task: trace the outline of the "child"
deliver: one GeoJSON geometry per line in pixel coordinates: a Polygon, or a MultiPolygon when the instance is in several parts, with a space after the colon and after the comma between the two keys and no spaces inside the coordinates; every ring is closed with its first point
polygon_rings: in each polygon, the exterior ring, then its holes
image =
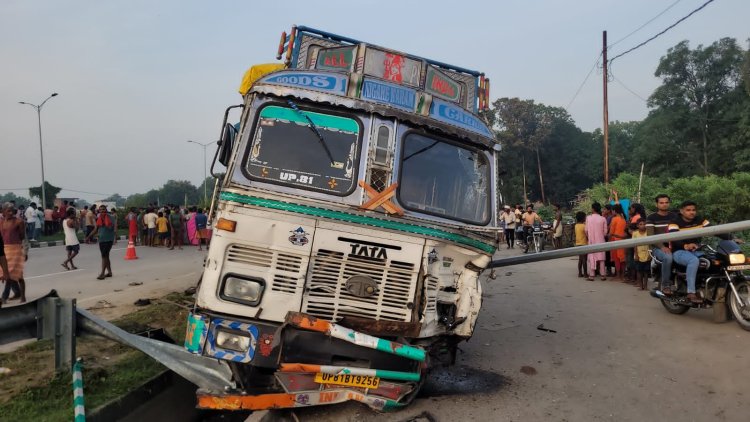
{"type": "MultiPolygon", "coordinates": [[[[636,272],[636,281],[635,285],[640,287],[640,290],[645,290],[648,282],[648,274],[650,265],[649,246],[647,245],[640,245],[635,248],[634,257],[636,272]]],[[[632,238],[635,239],[647,236],[646,225],[646,221],[643,219],[639,219],[636,224],[637,226],[637,231],[633,231],[632,238]]]]}
{"type": "MultiPolygon", "coordinates": [[[[585,226],[586,214],[583,212],[576,212],[576,223],[574,228],[575,234],[575,246],[584,246],[588,244],[588,241],[585,230],[585,226]]],[[[578,277],[585,277],[585,274],[587,274],[587,255],[579,255],[578,266],[578,277]]]]}
{"type": "Polygon", "coordinates": [[[166,245],[169,237],[168,228],[168,220],[164,216],[164,212],[158,212],[158,217],[156,223],[158,236],[160,240],[159,245],[160,247],[162,244],[166,245]]]}

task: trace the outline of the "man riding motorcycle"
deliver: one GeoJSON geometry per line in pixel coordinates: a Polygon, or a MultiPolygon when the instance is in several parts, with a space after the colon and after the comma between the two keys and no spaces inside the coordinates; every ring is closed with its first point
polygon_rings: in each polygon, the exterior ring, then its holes
{"type": "MultiPolygon", "coordinates": [[[[704,301],[696,294],[696,277],[700,262],[699,258],[703,253],[698,250],[700,246],[700,238],[675,241],[671,242],[673,261],[686,267],[687,298],[690,302],[699,304],[704,301]]],[[[680,206],[679,214],[675,217],[669,225],[669,232],[675,232],[705,227],[709,225],[709,221],[701,217],[697,216],[697,206],[695,202],[687,200],[683,202],[680,206]]],[[[669,293],[662,290],[663,293],[667,294],[671,293],[671,288],[669,293]]]]}
{"type": "MultiPolygon", "coordinates": [[[[677,214],[669,210],[671,200],[669,196],[665,194],[660,194],[655,197],[657,212],[648,215],[646,220],[647,224],[647,231],[649,236],[663,234],[667,232],[671,222],[676,218],[677,214]]],[[[671,294],[671,280],[670,280],[672,264],[672,252],[667,243],[659,243],[652,245],[652,252],[654,256],[661,264],[661,277],[659,286],[664,294],[671,294]]]]}

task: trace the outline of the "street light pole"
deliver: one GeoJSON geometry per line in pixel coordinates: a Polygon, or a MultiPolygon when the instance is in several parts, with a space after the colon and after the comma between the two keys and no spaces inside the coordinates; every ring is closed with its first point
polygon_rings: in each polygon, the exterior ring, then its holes
{"type": "Polygon", "coordinates": [[[207,143],[202,143],[195,141],[187,140],[188,143],[193,143],[199,145],[203,147],[203,153],[204,175],[203,181],[204,189],[204,204],[207,203],[207,188],[206,183],[207,175],[206,152],[207,147],[212,144],[218,141],[214,141],[207,143]]]}
{"type": "Polygon", "coordinates": [[[46,197],[45,180],[44,169],[43,148],[42,137],[41,114],[41,110],[44,104],[50,99],[58,95],[58,93],[52,93],[48,98],[44,100],[41,104],[37,105],[26,102],[20,101],[19,104],[29,105],[37,110],[38,120],[39,141],[40,149],[41,168],[42,184],[41,189],[41,193],[42,211],[46,210],[46,197]]]}

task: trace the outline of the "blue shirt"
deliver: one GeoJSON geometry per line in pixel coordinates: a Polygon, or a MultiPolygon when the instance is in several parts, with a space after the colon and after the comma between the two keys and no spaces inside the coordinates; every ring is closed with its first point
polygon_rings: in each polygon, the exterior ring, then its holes
{"type": "Polygon", "coordinates": [[[196,228],[199,229],[205,229],[207,226],[207,217],[204,213],[200,213],[195,215],[195,220],[196,228]]]}

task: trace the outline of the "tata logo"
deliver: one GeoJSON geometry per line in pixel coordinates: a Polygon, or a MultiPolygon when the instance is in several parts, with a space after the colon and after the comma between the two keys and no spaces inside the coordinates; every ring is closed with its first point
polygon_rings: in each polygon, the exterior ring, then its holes
{"type": "Polygon", "coordinates": [[[363,256],[367,257],[388,260],[386,249],[385,247],[367,245],[363,245],[355,243],[351,243],[350,246],[351,248],[350,255],[359,256],[363,256]]]}

